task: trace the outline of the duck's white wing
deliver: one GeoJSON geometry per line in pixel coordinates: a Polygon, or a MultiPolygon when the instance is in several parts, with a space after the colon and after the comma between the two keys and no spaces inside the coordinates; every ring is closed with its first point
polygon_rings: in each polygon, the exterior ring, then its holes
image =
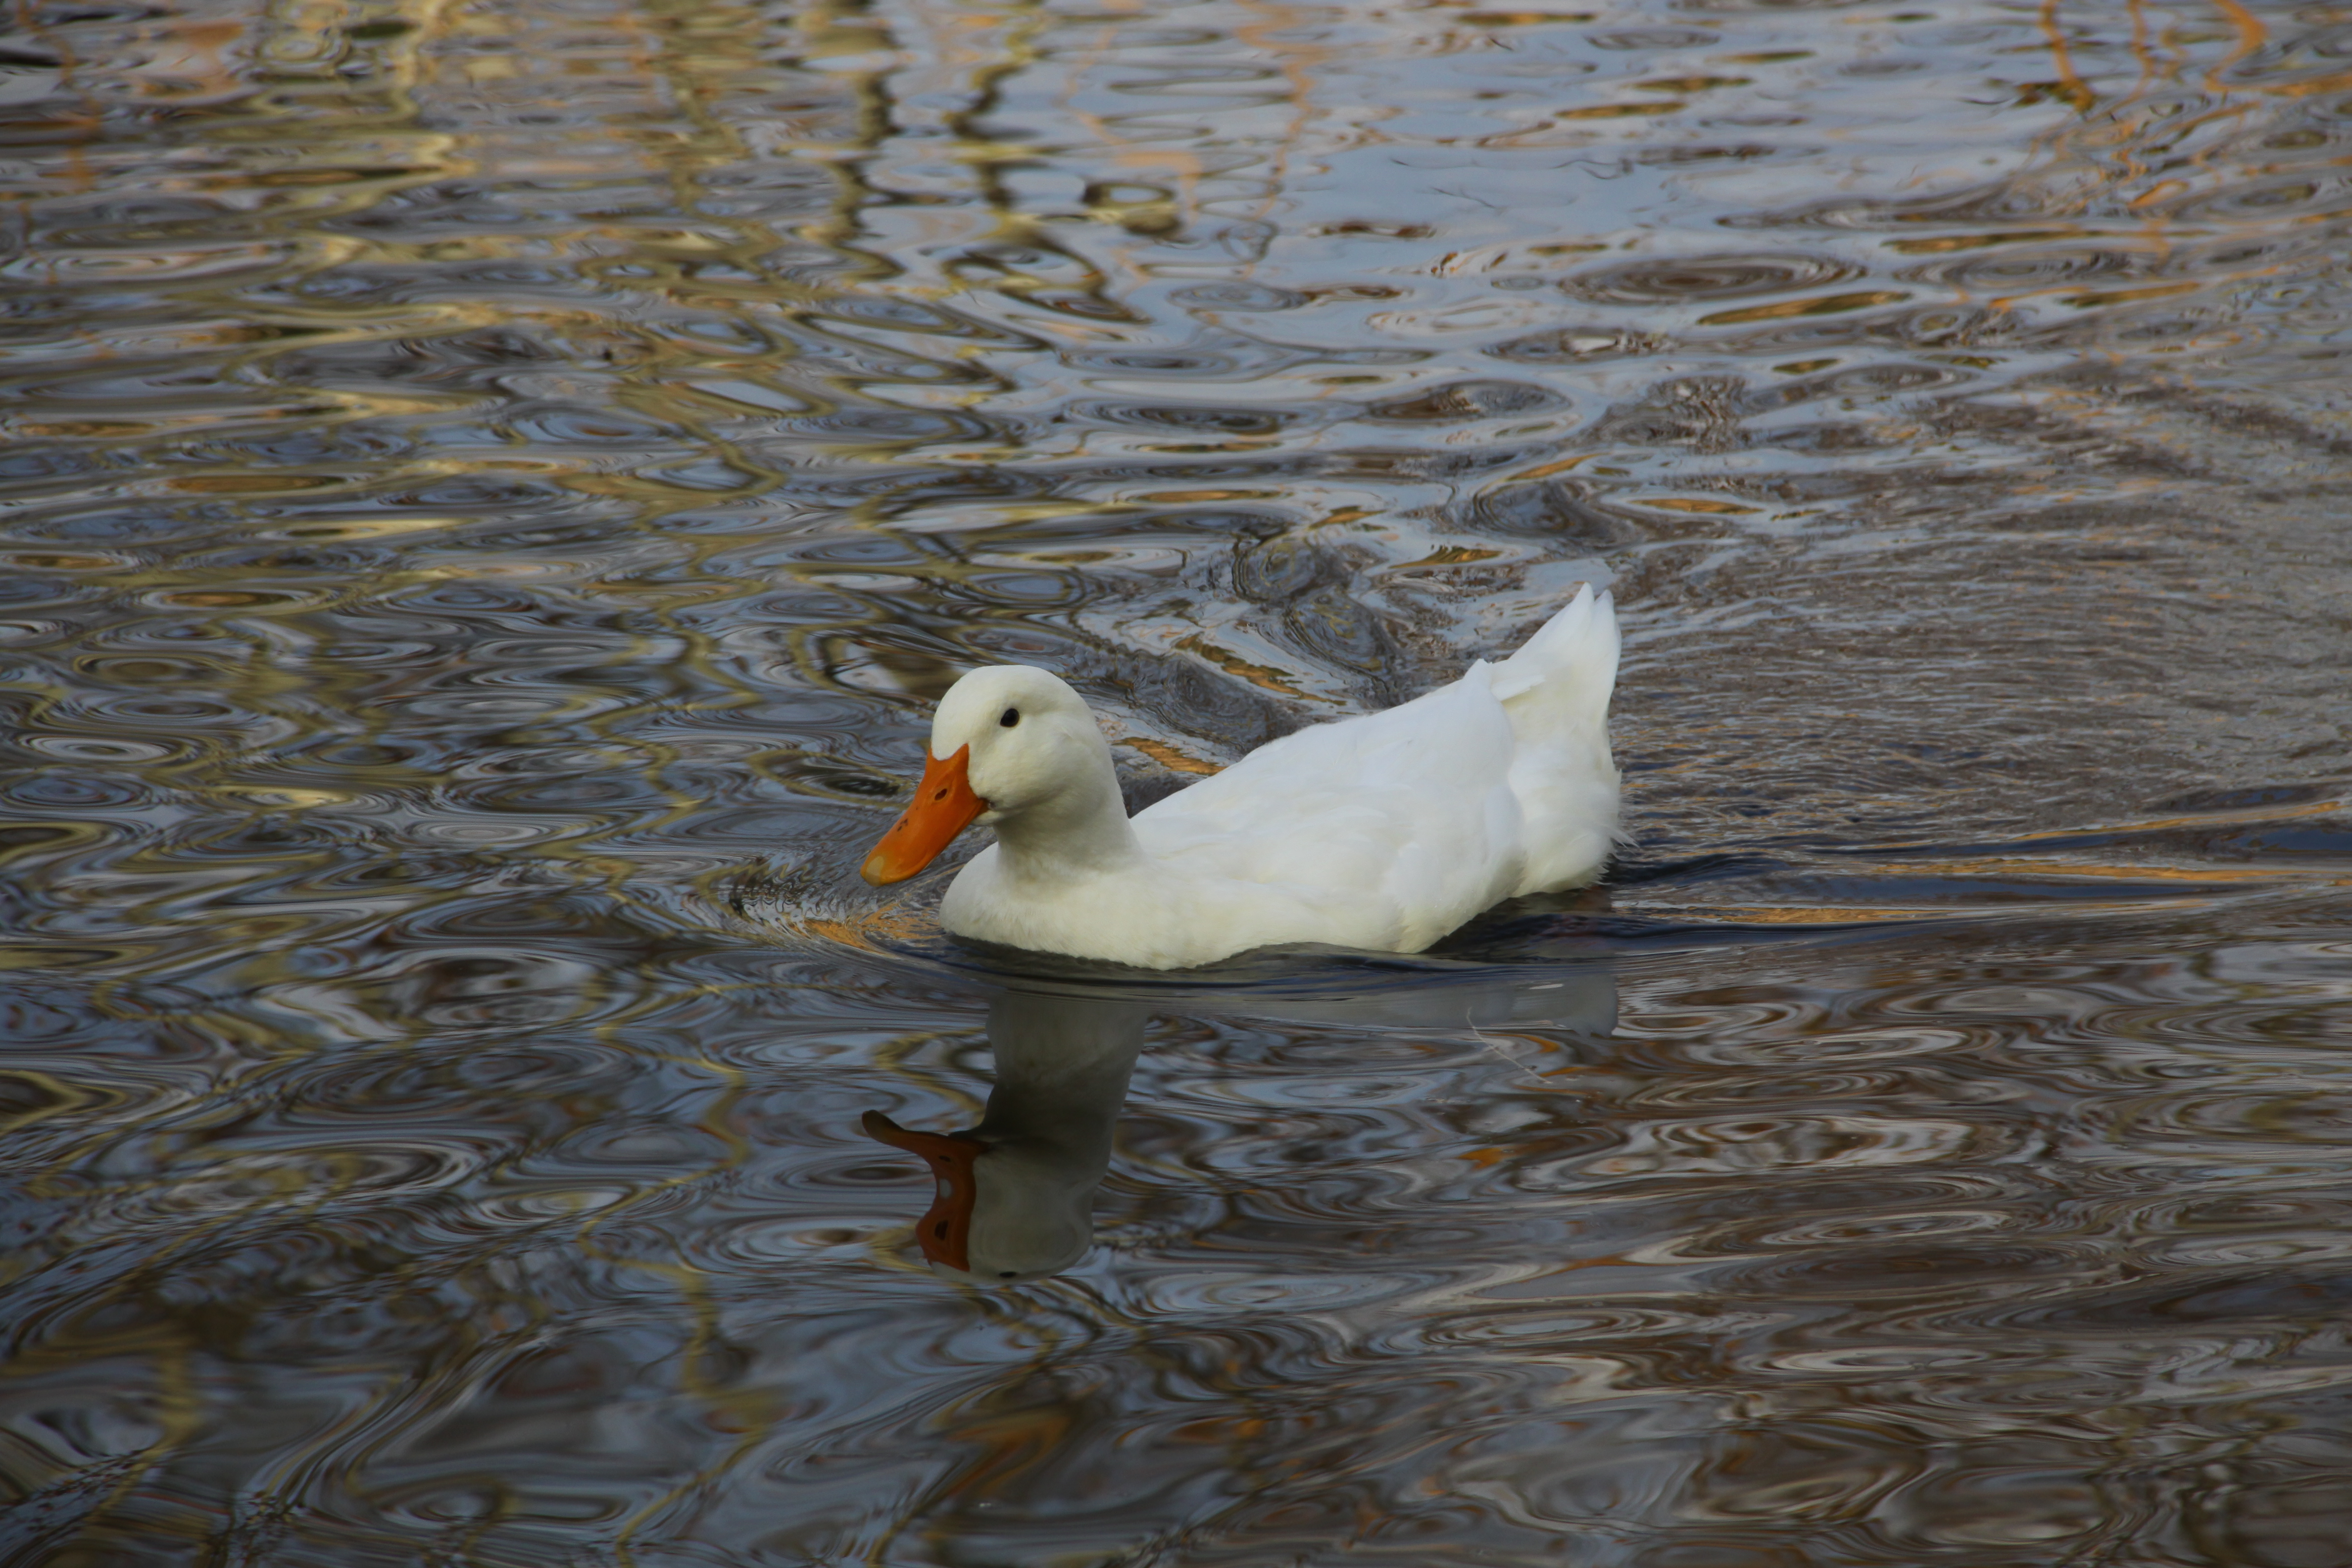
{"type": "Polygon", "coordinates": [[[1507,662],[1476,665],[1459,681],[1388,711],[1310,728],[1262,747],[1239,763],[1139,813],[1133,825],[1146,849],[1197,886],[1223,880],[1286,889],[1302,906],[1324,910],[1334,940],[1414,952],[1502,898],[1582,883],[1599,873],[1614,844],[1620,785],[1607,739],[1606,716],[1619,660],[1620,638],[1610,596],[1585,587],[1507,662]]]}
{"type": "Polygon", "coordinates": [[[1374,934],[1406,952],[1426,944],[1519,886],[1526,859],[1521,807],[1509,780],[1517,741],[1510,719],[1490,688],[1493,668],[1480,663],[1463,679],[1393,710],[1310,728],[1264,746],[1234,766],[1145,810],[1133,824],[1146,849],[1181,875],[1286,888],[1345,919],[1349,932],[1324,938],[1372,946],[1374,934]]]}

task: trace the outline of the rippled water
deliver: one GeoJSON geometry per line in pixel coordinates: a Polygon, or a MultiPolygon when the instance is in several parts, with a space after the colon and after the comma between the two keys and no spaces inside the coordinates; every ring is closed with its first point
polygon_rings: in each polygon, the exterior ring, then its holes
{"type": "Polygon", "coordinates": [[[2330,1568],[2352,1559],[2350,894],[2352,10],[2328,4],[1686,0],[1557,11],[1369,5],[514,0],[26,0],[0,48],[6,792],[5,1548],[11,1564],[1566,1564],[1635,1568],[2200,1563],[2330,1568]],[[1601,893],[1501,910],[1419,960],[1281,953],[1165,982],[1025,981],[938,936],[938,878],[876,893],[853,872],[918,760],[929,701],[967,664],[1017,658],[1065,672],[1110,717],[1138,794],[1170,788],[1299,724],[1401,700],[1505,647],[1584,580],[1613,583],[1629,632],[1615,729],[1634,844],[1601,893]],[[940,1132],[981,1121],[1024,1130],[1088,1250],[985,1291],[935,1278],[912,1244],[932,1180],[860,1116],[940,1132]]]}

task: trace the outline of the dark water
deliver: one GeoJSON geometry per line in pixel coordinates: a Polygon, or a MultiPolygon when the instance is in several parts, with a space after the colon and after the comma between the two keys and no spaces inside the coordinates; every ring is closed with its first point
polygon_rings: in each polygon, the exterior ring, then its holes
{"type": "Polygon", "coordinates": [[[2351,9],[2326,4],[1661,1],[1568,13],[1421,5],[24,0],[0,48],[5,931],[5,1560],[12,1565],[1568,1564],[1577,1568],[2336,1566],[2352,1560],[2352,784],[2351,9]],[[1041,1093],[985,1040],[996,964],[939,938],[936,878],[877,894],[853,875],[918,758],[929,700],[969,663],[1018,658],[1066,673],[1112,719],[1139,791],[1164,788],[1299,724],[1402,699],[1500,650],[1584,580],[1613,583],[1629,632],[1615,729],[1634,844],[1602,895],[1500,910],[1418,961],[1280,954],[1160,987],[1075,988],[1135,1021],[1126,1106],[1041,1093]],[[1007,1106],[1104,1158],[1091,1251],[1057,1277],[979,1291],[935,1279],[910,1243],[929,1178],[858,1130],[868,1109],[932,1131],[975,1122],[992,1083],[1007,1106]]]}

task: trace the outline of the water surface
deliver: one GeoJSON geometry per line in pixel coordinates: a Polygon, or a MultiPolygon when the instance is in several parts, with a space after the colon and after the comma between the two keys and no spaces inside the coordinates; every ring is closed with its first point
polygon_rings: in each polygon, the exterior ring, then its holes
{"type": "Polygon", "coordinates": [[[23,1564],[1569,1564],[1578,1568],[2336,1564],[2352,1555],[2348,992],[2352,990],[2352,10],[2231,0],[1468,5],[528,0],[26,0],[0,47],[0,678],[5,686],[6,1380],[0,1387],[0,1542],[23,1564]],[[1189,980],[1090,983],[1140,1036],[1124,1102],[1034,1110],[1105,1153],[1076,1264],[983,1291],[935,1278],[913,1246],[929,1175],[858,1130],[866,1110],[941,1132],[1032,1090],[986,1038],[1003,966],[938,936],[938,878],[876,892],[854,874],[917,764],[930,700],[971,663],[1021,658],[1063,672],[1106,714],[1139,799],[1297,727],[1403,700],[1512,645],[1583,581],[1613,585],[1629,636],[1614,727],[1634,842],[1601,892],[1502,909],[1418,960],[1281,953],[1189,980]]]}

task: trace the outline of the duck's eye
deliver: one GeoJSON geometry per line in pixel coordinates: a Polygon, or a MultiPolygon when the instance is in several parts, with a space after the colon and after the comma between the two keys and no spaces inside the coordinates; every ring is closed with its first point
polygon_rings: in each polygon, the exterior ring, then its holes
{"type": "Polygon", "coordinates": [[[1003,727],[1009,728],[1016,726],[1020,721],[1021,715],[1018,708],[1007,708],[1000,718],[1000,724],[1003,727]]]}

